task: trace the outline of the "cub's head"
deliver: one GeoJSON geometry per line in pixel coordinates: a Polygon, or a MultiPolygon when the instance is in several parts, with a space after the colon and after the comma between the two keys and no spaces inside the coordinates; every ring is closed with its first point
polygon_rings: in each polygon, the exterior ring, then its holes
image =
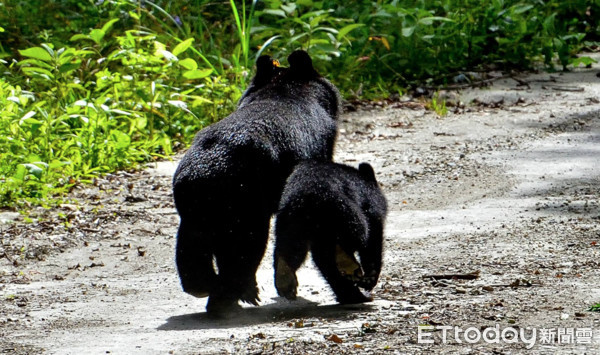
{"type": "Polygon", "coordinates": [[[382,263],[383,239],[383,230],[385,218],[387,211],[387,203],[376,179],[374,170],[369,163],[361,163],[356,172],[356,181],[359,181],[358,186],[363,186],[359,189],[361,197],[360,202],[361,208],[364,214],[365,231],[360,241],[345,240],[353,243],[346,245],[339,245],[336,249],[336,263],[338,270],[342,276],[350,280],[356,285],[367,290],[371,290],[375,287],[381,271],[382,263]]]}
{"type": "Polygon", "coordinates": [[[238,103],[239,107],[254,101],[264,99],[274,99],[286,97],[315,101],[324,108],[331,117],[337,118],[340,112],[341,100],[339,92],[335,86],[323,77],[314,69],[312,61],[308,53],[302,50],[296,50],[287,57],[289,68],[280,67],[278,62],[269,56],[260,56],[256,63],[257,71],[249,86],[238,103]]]}

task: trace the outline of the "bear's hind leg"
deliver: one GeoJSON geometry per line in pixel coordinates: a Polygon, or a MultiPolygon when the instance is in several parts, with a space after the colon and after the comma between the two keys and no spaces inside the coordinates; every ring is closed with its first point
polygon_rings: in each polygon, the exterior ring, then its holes
{"type": "Polygon", "coordinates": [[[239,217],[235,224],[231,225],[229,231],[220,237],[221,242],[215,254],[218,268],[218,285],[210,295],[207,307],[207,312],[216,314],[239,309],[238,300],[258,306],[259,299],[256,278],[256,272],[264,254],[268,238],[269,216],[265,215],[250,214],[246,210],[245,214],[232,214],[239,217]]]}
{"type": "Polygon", "coordinates": [[[177,235],[176,254],[176,263],[182,287],[185,292],[196,297],[207,297],[213,288],[216,280],[216,275],[213,266],[213,256],[210,233],[206,233],[206,225],[199,224],[190,222],[188,218],[182,218],[177,235]]]}

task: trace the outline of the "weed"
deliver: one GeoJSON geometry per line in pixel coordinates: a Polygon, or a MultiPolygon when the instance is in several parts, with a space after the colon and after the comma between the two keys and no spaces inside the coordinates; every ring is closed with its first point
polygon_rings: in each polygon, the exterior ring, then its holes
{"type": "Polygon", "coordinates": [[[439,92],[436,92],[433,96],[430,103],[430,109],[432,109],[439,117],[443,117],[447,115],[448,111],[446,105],[446,101],[447,100],[443,99],[440,100],[439,96],[439,92]]]}

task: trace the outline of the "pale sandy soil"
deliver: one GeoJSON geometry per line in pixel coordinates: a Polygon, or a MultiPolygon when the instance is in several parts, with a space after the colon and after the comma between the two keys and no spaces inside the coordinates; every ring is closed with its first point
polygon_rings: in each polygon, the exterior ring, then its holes
{"type": "Polygon", "coordinates": [[[511,79],[496,81],[490,88],[465,90],[459,94],[463,105],[441,118],[416,103],[396,103],[344,115],[335,159],[353,165],[366,160],[374,166],[391,208],[386,228],[384,268],[371,305],[336,306],[331,291],[310,262],[299,271],[299,301],[289,302],[276,297],[272,279],[271,255],[269,250],[258,273],[262,306],[246,308],[240,317],[224,321],[208,320],[204,313],[205,299],[196,299],[181,292],[174,266],[174,238],[178,222],[170,194],[170,180],[176,162],[164,162],[142,172],[113,174],[73,191],[74,202],[53,210],[36,210],[37,219],[27,224],[19,214],[1,213],[0,235],[0,352],[21,354],[38,353],[61,354],[183,354],[430,353],[501,354],[508,353],[600,353],[600,313],[587,310],[600,302],[600,91],[599,65],[569,73],[545,73],[518,77],[530,84],[528,88],[511,79]],[[450,330],[444,344],[442,326],[471,328],[471,336],[498,325],[499,332],[509,329],[524,330],[528,340],[536,329],[535,345],[503,337],[497,344],[481,341],[471,344],[450,330]],[[474,280],[448,279],[435,281],[425,275],[440,274],[464,274],[479,272],[474,280]],[[418,343],[418,325],[439,327],[430,334],[434,344],[418,343]],[[541,336],[553,330],[557,336],[541,336]]]}

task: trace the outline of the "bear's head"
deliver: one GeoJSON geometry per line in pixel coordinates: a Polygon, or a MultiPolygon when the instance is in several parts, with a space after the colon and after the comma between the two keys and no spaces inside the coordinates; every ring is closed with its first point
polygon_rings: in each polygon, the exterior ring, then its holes
{"type": "Polygon", "coordinates": [[[337,119],[340,112],[341,99],[339,92],[335,86],[323,77],[314,69],[312,61],[308,53],[302,50],[296,50],[287,57],[289,68],[280,67],[277,61],[266,55],[259,57],[256,63],[257,71],[249,86],[238,103],[238,108],[253,101],[264,99],[273,99],[279,97],[288,97],[314,101],[325,109],[332,118],[337,119]]]}
{"type": "Polygon", "coordinates": [[[288,70],[287,68],[283,68],[279,66],[279,62],[271,57],[266,55],[263,55],[258,58],[256,62],[256,74],[251,81],[250,84],[238,102],[238,108],[251,101],[256,97],[258,92],[267,87],[277,82],[282,73],[288,70]]]}

